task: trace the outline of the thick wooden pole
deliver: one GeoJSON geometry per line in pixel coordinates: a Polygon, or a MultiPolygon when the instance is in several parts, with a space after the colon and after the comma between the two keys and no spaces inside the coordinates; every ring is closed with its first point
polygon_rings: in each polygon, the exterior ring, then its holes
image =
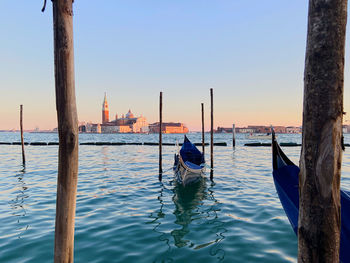
{"type": "Polygon", "coordinates": [[[162,92],[160,92],[159,103],[159,179],[161,182],[162,178],[162,92]]]}
{"type": "Polygon", "coordinates": [[[300,198],[298,233],[298,262],[339,262],[340,215],[340,182],[342,155],[341,139],[342,135],[343,103],[343,83],[345,38],[347,15],[347,0],[309,0],[309,6],[307,43],[304,78],[303,130],[300,164],[299,186],[300,198]]]}
{"type": "Polygon", "coordinates": [[[23,166],[25,166],[25,155],[24,148],[23,131],[23,105],[20,105],[20,128],[21,138],[22,154],[22,158],[23,166]]]}
{"type": "Polygon", "coordinates": [[[232,134],[233,138],[232,136],[233,140],[232,138],[233,147],[235,147],[236,143],[235,142],[235,135],[236,137],[235,128],[235,124],[233,124],[232,128],[232,132],[233,136],[232,134]]]}
{"type": "Polygon", "coordinates": [[[202,152],[204,156],[205,153],[205,141],[204,126],[204,103],[201,103],[201,110],[202,126],[202,152]]]}
{"type": "Polygon", "coordinates": [[[211,105],[211,122],[210,139],[211,137],[210,148],[211,164],[211,171],[210,178],[212,181],[213,177],[213,90],[211,87],[210,91],[211,105]]]}
{"type": "Polygon", "coordinates": [[[74,230],[76,203],[76,198],[78,171],[78,125],[75,94],[74,63],[73,40],[73,19],[72,0],[53,0],[54,47],[55,67],[56,104],[58,123],[59,146],[58,167],[57,195],[56,206],[55,243],[54,262],[73,262],[74,240],[74,230]]]}

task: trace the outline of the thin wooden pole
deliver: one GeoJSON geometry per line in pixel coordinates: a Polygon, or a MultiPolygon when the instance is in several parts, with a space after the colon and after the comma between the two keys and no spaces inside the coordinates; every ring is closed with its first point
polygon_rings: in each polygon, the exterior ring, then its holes
{"type": "Polygon", "coordinates": [[[202,152],[204,156],[205,153],[205,138],[204,134],[205,136],[204,131],[204,103],[201,103],[201,109],[202,125],[202,152]]]}
{"type": "Polygon", "coordinates": [[[24,148],[23,131],[23,105],[20,105],[20,127],[21,137],[22,153],[22,158],[23,166],[25,166],[25,155],[24,148]]]}
{"type": "Polygon", "coordinates": [[[210,178],[212,181],[213,177],[213,90],[211,87],[210,91],[211,105],[211,125],[210,137],[211,139],[210,146],[211,164],[211,173],[210,178]]]}
{"type": "Polygon", "coordinates": [[[74,262],[74,232],[78,170],[78,123],[75,94],[74,63],[73,36],[73,9],[72,4],[73,0],[53,0],[54,49],[55,65],[55,75],[56,105],[58,124],[59,145],[57,189],[56,212],[55,237],[54,262],[74,262]]]}
{"type": "Polygon", "coordinates": [[[298,262],[339,262],[340,230],[341,223],[340,184],[342,156],[342,148],[341,141],[342,135],[344,76],[344,57],[347,14],[347,0],[309,0],[307,44],[304,77],[303,127],[302,142],[302,150],[300,160],[299,189],[300,196],[298,232],[298,262]]]}
{"type": "Polygon", "coordinates": [[[162,92],[160,92],[159,103],[159,179],[161,182],[162,178],[162,92]]]}
{"type": "Polygon", "coordinates": [[[233,139],[232,144],[233,142],[233,146],[234,148],[236,144],[235,141],[236,143],[235,136],[236,136],[235,129],[235,124],[233,124],[232,129],[233,138],[232,136],[233,139]]]}

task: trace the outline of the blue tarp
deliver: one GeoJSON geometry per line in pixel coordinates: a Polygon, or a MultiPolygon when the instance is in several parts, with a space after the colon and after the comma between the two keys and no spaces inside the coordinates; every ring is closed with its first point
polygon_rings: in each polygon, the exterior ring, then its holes
{"type": "Polygon", "coordinates": [[[181,156],[184,162],[189,162],[199,166],[201,164],[205,162],[203,154],[197,149],[197,147],[188,140],[187,136],[185,136],[184,142],[181,148],[180,153],[181,156]]]}

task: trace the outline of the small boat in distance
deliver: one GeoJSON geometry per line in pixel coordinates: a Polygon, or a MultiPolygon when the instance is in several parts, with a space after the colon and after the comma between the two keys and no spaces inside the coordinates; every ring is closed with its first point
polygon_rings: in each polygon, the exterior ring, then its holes
{"type": "Polygon", "coordinates": [[[184,142],[181,148],[177,154],[175,154],[174,168],[175,175],[178,181],[184,185],[188,185],[189,184],[197,181],[204,176],[205,168],[205,162],[203,153],[200,152],[194,144],[190,142],[186,135],[184,137],[184,142]]]}
{"type": "Polygon", "coordinates": [[[270,140],[272,139],[272,135],[271,133],[263,134],[255,134],[251,133],[245,136],[247,137],[244,138],[248,139],[261,140],[270,140]]]}
{"type": "MultiPolygon", "coordinates": [[[[294,164],[284,153],[278,144],[274,135],[274,131],[272,131],[272,152],[273,176],[275,187],[284,210],[296,235],[298,232],[299,201],[299,167],[294,164]]],[[[340,190],[341,200],[341,224],[340,247],[340,255],[339,257],[341,262],[350,262],[350,192],[346,191],[340,190]]]]}

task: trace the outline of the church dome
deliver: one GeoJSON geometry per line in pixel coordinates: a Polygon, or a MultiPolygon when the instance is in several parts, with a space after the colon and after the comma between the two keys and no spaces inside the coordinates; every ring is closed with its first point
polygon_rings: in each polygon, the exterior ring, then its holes
{"type": "Polygon", "coordinates": [[[134,114],[132,113],[130,109],[129,110],[127,114],[126,113],[126,118],[134,118],[134,114]]]}

